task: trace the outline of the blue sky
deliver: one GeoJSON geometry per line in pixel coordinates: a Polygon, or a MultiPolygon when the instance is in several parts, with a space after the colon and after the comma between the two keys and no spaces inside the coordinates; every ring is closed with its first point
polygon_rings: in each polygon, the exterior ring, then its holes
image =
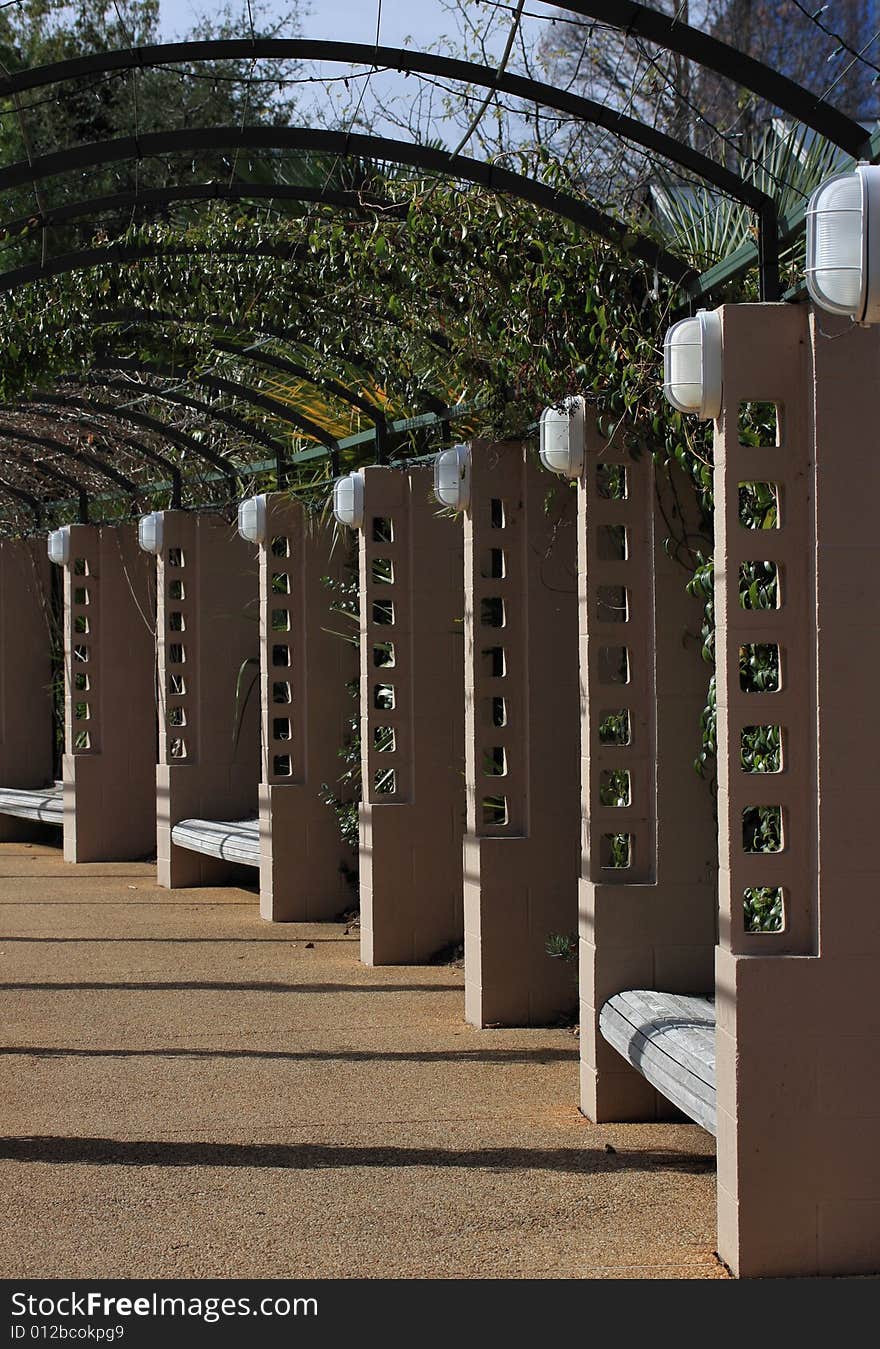
{"type": "MultiPolygon", "coordinates": [[[[335,37],[351,41],[374,41],[376,29],[377,0],[313,0],[304,22],[305,34],[312,37],[335,37]]],[[[416,44],[424,44],[444,31],[443,14],[440,5],[431,0],[382,0],[382,41],[391,45],[401,44],[408,34],[416,44]]],[[[161,0],[162,27],[166,36],[182,32],[191,27],[197,14],[216,12],[217,7],[206,0],[161,0]]],[[[289,8],[282,0],[272,0],[266,8],[269,13],[281,15],[289,8]]]]}

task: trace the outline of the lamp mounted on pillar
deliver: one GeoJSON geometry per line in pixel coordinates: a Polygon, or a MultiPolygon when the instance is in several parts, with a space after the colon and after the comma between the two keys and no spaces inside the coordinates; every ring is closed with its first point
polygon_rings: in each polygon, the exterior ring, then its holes
{"type": "Polygon", "coordinates": [[[720,415],[722,396],[722,335],[720,314],[716,311],[701,310],[693,317],[680,320],[668,329],[664,343],[664,373],[663,392],[668,401],[679,411],[697,416],[701,420],[712,420],[720,415]]]}
{"type": "Polygon", "coordinates": [[[572,479],[579,478],[583,470],[585,437],[585,399],[581,396],[571,396],[559,404],[545,408],[540,417],[540,440],[539,455],[543,466],[551,472],[572,479]]]}
{"type": "Polygon", "coordinates": [[[470,503],[470,477],[471,455],[469,445],[458,444],[438,454],[434,462],[434,495],[438,502],[458,512],[467,510],[470,503]]]}
{"type": "Polygon", "coordinates": [[[147,553],[157,555],[161,552],[163,544],[164,526],[163,511],[154,511],[141,517],[138,524],[138,543],[140,548],[147,553]]]}
{"type": "Polygon", "coordinates": [[[861,325],[880,322],[880,166],[863,164],[850,173],[835,175],[813,191],[807,207],[806,266],[805,273],[808,292],[817,305],[829,312],[848,316],[861,325]]]}
{"type": "Polygon", "coordinates": [[[266,541],[267,533],[267,502],[265,494],[258,494],[245,499],[238,505],[238,533],[244,539],[253,543],[262,543],[266,541]]]}
{"type": "Polygon", "coordinates": [[[364,479],[361,471],[354,471],[336,479],[333,488],[333,512],[338,523],[352,529],[362,529],[364,518],[364,479]]]}
{"type": "Polygon", "coordinates": [[[49,533],[47,541],[47,550],[50,561],[59,566],[68,566],[70,559],[70,526],[63,526],[49,533]]]}

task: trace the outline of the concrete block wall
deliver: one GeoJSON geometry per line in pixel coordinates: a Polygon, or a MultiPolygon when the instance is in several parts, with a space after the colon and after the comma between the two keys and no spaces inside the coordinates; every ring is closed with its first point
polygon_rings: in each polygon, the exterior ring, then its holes
{"type": "Polygon", "coordinates": [[[182,849],[170,842],[173,825],[186,818],[237,820],[257,817],[260,773],[259,622],[258,566],[254,548],[239,536],[235,523],[219,514],[165,511],[163,546],[157,561],[157,629],[159,709],[159,759],[156,771],[156,819],[159,883],[170,888],[217,884],[241,874],[232,864],[182,849]],[[244,662],[249,662],[241,676],[242,698],[250,683],[254,686],[243,712],[236,710],[236,690],[244,662]]]}
{"type": "Polygon", "coordinates": [[[399,469],[371,467],[364,469],[365,519],[360,535],[360,589],[361,733],[363,800],[360,812],[361,955],[366,964],[416,963],[460,939],[463,934],[461,848],[464,819],[464,744],[461,526],[442,514],[431,492],[432,474],[427,468],[399,469]]]}
{"type": "MultiPolygon", "coordinates": [[[[53,782],[54,733],[52,645],[51,576],[44,537],[18,540],[0,539],[0,739],[0,785],[19,788],[44,787],[53,782]]],[[[45,835],[43,826],[0,815],[0,841],[30,840],[45,835]]]]}
{"type": "Polygon", "coordinates": [[[348,631],[344,617],[330,612],[335,596],[326,581],[353,580],[352,545],[281,492],[267,497],[267,540],[259,546],[260,640],[260,676],[262,727],[262,777],[259,790],[260,840],[260,901],[262,917],[275,921],[331,920],[353,904],[356,855],[341,839],[336,813],[320,799],[324,783],[333,790],[343,766],[339,756],[357,703],[347,686],[359,676],[354,624],[348,631]]]}
{"type": "Polygon", "coordinates": [[[576,532],[575,490],[546,473],[522,444],[475,441],[471,448],[471,503],[464,522],[466,767],[468,807],[464,862],[466,1018],[476,1026],[544,1024],[571,1008],[577,998],[570,966],[546,954],[549,934],[572,934],[576,929],[579,838],[576,532]]]}
{"type": "Polygon", "coordinates": [[[151,858],[155,850],[154,774],[157,732],[154,654],[154,598],[148,560],[138,547],[136,524],[112,526],[71,525],[70,529],[70,562],[64,569],[65,752],[63,756],[64,858],[73,863],[151,858]]]}

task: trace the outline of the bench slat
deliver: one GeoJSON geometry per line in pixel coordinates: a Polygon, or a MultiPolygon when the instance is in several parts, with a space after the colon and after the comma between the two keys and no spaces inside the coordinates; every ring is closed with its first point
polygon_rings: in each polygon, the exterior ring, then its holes
{"type": "Polygon", "coordinates": [[[259,820],[254,818],[240,821],[216,821],[193,819],[181,821],[172,828],[171,837],[173,843],[180,847],[224,860],[258,868],[260,859],[259,820]]]}
{"type": "Polygon", "coordinates": [[[63,789],[59,782],[50,787],[31,789],[22,789],[6,787],[0,788],[0,814],[7,815],[35,822],[45,823],[60,826],[63,822],[63,789]]]}

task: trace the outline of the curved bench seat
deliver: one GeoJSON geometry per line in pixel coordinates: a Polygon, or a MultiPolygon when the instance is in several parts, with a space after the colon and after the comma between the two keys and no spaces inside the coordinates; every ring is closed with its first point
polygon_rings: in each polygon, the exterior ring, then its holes
{"type": "Polygon", "coordinates": [[[34,789],[0,788],[0,814],[8,815],[30,821],[60,826],[63,824],[63,789],[61,783],[56,782],[53,786],[34,789]]]}
{"type": "Polygon", "coordinates": [[[672,994],[647,990],[629,990],[611,997],[601,1009],[599,1023],[602,1036],[664,1096],[683,1112],[713,1135],[716,1131],[715,1012],[714,997],[672,994]]]}
{"type": "Polygon", "coordinates": [[[239,821],[214,821],[198,819],[183,820],[173,827],[171,833],[172,842],[179,847],[227,861],[259,868],[260,855],[259,824],[257,817],[239,821]]]}

